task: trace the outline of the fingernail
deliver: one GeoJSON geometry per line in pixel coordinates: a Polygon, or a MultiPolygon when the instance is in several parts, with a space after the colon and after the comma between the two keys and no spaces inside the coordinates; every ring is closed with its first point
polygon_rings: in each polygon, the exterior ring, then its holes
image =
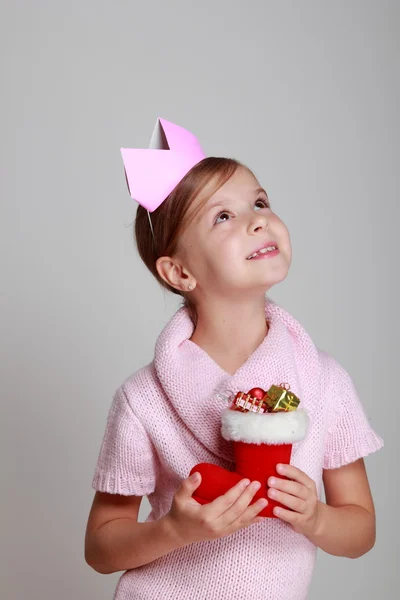
{"type": "Polygon", "coordinates": [[[191,475],[193,476],[191,476],[194,481],[198,480],[199,476],[199,474],[200,473],[196,472],[191,475]]]}
{"type": "Polygon", "coordinates": [[[274,486],[276,483],[276,479],[274,477],[270,477],[269,480],[269,482],[268,482],[270,486],[274,486]]]}
{"type": "Polygon", "coordinates": [[[250,484],[250,480],[249,479],[245,479],[241,481],[241,485],[244,487],[246,487],[250,484]]]}
{"type": "Polygon", "coordinates": [[[256,481],[252,483],[252,487],[254,490],[258,490],[261,486],[261,483],[257,481],[256,481]]]}
{"type": "Polygon", "coordinates": [[[265,506],[269,503],[268,502],[266,499],[262,499],[261,501],[260,499],[260,506],[264,507],[265,506]]]}

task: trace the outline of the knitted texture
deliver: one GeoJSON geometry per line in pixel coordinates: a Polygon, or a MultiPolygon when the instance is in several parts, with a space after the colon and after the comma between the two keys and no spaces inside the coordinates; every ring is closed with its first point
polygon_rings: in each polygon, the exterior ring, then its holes
{"type": "MultiPolygon", "coordinates": [[[[173,316],[158,337],[153,361],[128,377],[116,391],[111,406],[92,484],[96,490],[127,495],[147,495],[152,509],[146,521],[158,519],[169,511],[175,490],[197,462],[214,463],[232,471],[234,466],[233,443],[221,436],[221,415],[226,406],[217,393],[226,386],[237,391],[260,387],[264,389],[287,381],[310,419],[306,438],[293,444],[291,462],[314,480],[321,497],[323,469],[336,468],[354,461],[383,447],[383,441],[372,428],[350,377],[343,367],[326,352],[317,348],[306,331],[294,317],[267,297],[264,310],[270,328],[262,343],[233,375],[228,374],[202,349],[190,340],[193,326],[186,308],[182,307],[173,316]]],[[[200,600],[230,600],[241,598],[248,600],[302,600],[306,598],[315,562],[317,548],[304,536],[293,531],[291,526],[278,519],[263,519],[263,521],[217,540],[194,543],[174,551],[146,565],[124,572],[119,580],[113,600],[149,599],[200,600]]]]}

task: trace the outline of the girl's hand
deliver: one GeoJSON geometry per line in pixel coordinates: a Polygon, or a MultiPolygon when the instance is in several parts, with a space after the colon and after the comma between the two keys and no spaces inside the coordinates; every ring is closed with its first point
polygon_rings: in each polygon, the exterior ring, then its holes
{"type": "Polygon", "coordinates": [[[307,535],[314,535],[318,529],[319,525],[319,509],[320,503],[318,499],[315,482],[302,471],[294,466],[286,464],[278,464],[276,468],[279,473],[288,477],[290,481],[284,479],[273,477],[269,478],[268,483],[270,487],[268,491],[268,496],[273,499],[293,510],[287,510],[280,507],[275,507],[273,512],[276,516],[290,524],[295,532],[307,535]]]}
{"type": "Polygon", "coordinates": [[[269,502],[265,499],[260,499],[251,506],[249,504],[260,486],[259,482],[251,482],[243,479],[225,493],[208,504],[202,505],[192,498],[192,494],[201,482],[201,474],[195,473],[183,481],[174,496],[170,511],[166,514],[166,518],[181,546],[197,541],[212,540],[229,535],[254,523],[262,521],[263,517],[256,516],[269,502]]]}

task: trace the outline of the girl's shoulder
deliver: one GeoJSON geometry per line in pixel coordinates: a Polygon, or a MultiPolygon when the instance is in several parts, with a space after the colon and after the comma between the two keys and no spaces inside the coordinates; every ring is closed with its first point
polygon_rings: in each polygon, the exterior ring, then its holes
{"type": "Polygon", "coordinates": [[[320,368],[320,402],[319,407],[331,421],[338,419],[340,415],[345,415],[352,412],[357,415],[364,410],[362,401],[360,397],[355,383],[349,372],[341,361],[325,350],[318,348],[318,353],[320,368]]]}
{"type": "Polygon", "coordinates": [[[154,361],[152,361],[147,364],[139,368],[126,377],[121,384],[118,389],[122,389],[126,395],[128,399],[133,399],[139,395],[152,388],[156,388],[159,384],[157,378],[154,366],[154,361]]]}
{"type": "Polygon", "coordinates": [[[115,395],[123,395],[125,401],[136,417],[141,420],[144,424],[152,418],[154,412],[160,409],[160,400],[163,394],[161,385],[158,378],[154,365],[154,360],[138,369],[125,378],[115,392],[115,395]]]}
{"type": "Polygon", "coordinates": [[[328,392],[334,389],[337,390],[344,387],[354,386],[352,378],[342,363],[331,354],[321,348],[317,348],[320,367],[321,385],[322,390],[328,392]]]}

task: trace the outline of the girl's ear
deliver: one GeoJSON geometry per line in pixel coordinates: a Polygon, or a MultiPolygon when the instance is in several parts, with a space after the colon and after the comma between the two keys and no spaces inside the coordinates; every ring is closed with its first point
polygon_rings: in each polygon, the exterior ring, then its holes
{"type": "Polygon", "coordinates": [[[194,289],[195,283],[194,279],[186,268],[175,258],[165,256],[157,259],[156,264],[156,268],[159,275],[164,281],[172,287],[183,292],[187,291],[190,284],[194,289]]]}

